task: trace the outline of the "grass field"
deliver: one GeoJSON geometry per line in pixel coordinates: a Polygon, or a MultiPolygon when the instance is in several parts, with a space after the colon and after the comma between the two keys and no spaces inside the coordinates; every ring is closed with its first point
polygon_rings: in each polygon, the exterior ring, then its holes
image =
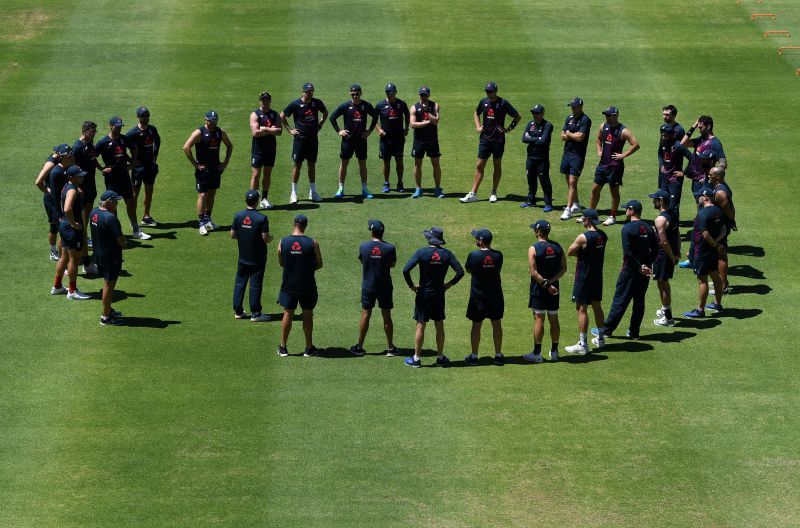
{"type": "MultiPolygon", "coordinates": [[[[800,389],[794,330],[798,318],[794,178],[799,56],[777,56],[778,41],[763,38],[765,29],[800,30],[800,6],[787,0],[684,2],[617,1],[375,2],[71,2],[6,0],[0,19],[0,160],[6,188],[0,195],[0,271],[5,309],[0,326],[0,527],[173,526],[396,527],[661,526],[796,526],[800,524],[800,389]],[[250,174],[248,116],[260,91],[268,89],[278,110],[299,94],[302,83],[311,80],[330,110],[347,98],[350,82],[361,82],[366,100],[377,102],[387,81],[398,84],[400,97],[413,102],[417,86],[428,83],[443,112],[440,130],[445,191],[457,197],[469,190],[477,147],[471,115],[488,79],[522,112],[540,102],[557,128],[563,123],[571,97],[582,96],[596,132],[603,108],[614,103],[643,146],[628,162],[622,199],[640,198],[651,220],[646,194],[655,188],[657,132],[662,104],[673,103],[687,128],[698,114],[711,114],[727,153],[740,230],[731,239],[731,294],[724,315],[665,329],[651,326],[658,296],[651,286],[641,342],[613,339],[603,353],[544,365],[411,370],[398,358],[379,357],[385,342],[377,319],[366,341],[368,357],[352,359],[345,350],[356,341],[361,281],[355,256],[369,217],[382,218],[403,262],[423,243],[421,229],[443,225],[450,249],[463,261],[472,247],[470,228],[489,226],[505,256],[505,354],[516,357],[531,350],[526,251],[533,238],[528,225],[541,216],[554,222],[552,238],[567,244],[581,231],[577,224],[518,207],[524,184],[524,149],[515,131],[506,151],[500,203],[462,205],[455,200],[401,199],[282,206],[269,214],[273,235],[284,236],[297,209],[306,213],[324,254],[315,342],[330,351],[326,358],[276,357],[279,325],[233,321],[230,305],[237,251],[225,231],[197,236],[192,171],[180,148],[209,107],[216,109],[236,148],[216,201],[215,220],[225,226],[242,205],[250,174]],[[104,125],[112,114],[135,126],[134,109],[147,104],[163,141],[153,214],[161,223],[148,242],[130,244],[116,304],[130,322],[124,327],[99,327],[100,301],[73,303],[47,294],[53,278],[40,195],[32,183],[52,145],[76,139],[85,118],[104,125]],[[777,13],[778,21],[750,21],[756,11],[777,13]]],[[[448,292],[446,354],[458,361],[469,351],[466,280],[448,292]]],[[[339,140],[328,126],[321,133],[318,183],[326,198],[335,193],[339,140]]],[[[398,347],[413,347],[412,296],[395,272],[395,334],[398,347]]],[[[279,142],[271,201],[288,203],[291,142],[286,134],[279,142]]],[[[695,307],[696,285],[690,272],[680,270],[673,283],[675,313],[695,307]]],[[[604,305],[608,308],[620,260],[619,225],[609,232],[604,305]]],[[[263,302],[272,314],[281,275],[271,244],[263,302]]],[[[577,341],[575,310],[562,299],[562,346],[577,341]]],[[[561,146],[554,142],[552,157],[556,204],[562,204],[567,190],[556,172],[561,146]]],[[[378,143],[372,138],[369,162],[371,190],[379,191],[378,143]]],[[[580,198],[586,204],[594,161],[591,147],[580,198]]],[[[302,332],[297,324],[288,344],[293,353],[302,351],[302,332]]],[[[96,293],[102,281],[81,278],[78,287],[96,293]]],[[[347,190],[357,191],[357,172],[351,167],[347,190]]],[[[570,292],[573,261],[561,288],[570,292]]],[[[486,331],[481,353],[491,351],[486,331]]],[[[610,206],[606,190],[599,208],[610,206]]]]}

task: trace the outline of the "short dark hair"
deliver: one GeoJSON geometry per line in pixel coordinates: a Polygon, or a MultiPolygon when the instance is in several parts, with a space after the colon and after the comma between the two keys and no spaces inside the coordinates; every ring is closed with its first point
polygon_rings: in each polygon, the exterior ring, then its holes
{"type": "Polygon", "coordinates": [[[84,121],[82,125],[82,133],[84,133],[92,129],[97,129],[97,124],[91,121],[84,121]]]}
{"type": "Polygon", "coordinates": [[[662,107],[662,110],[667,111],[668,111],[673,115],[671,116],[676,116],[678,112],[677,108],[674,105],[670,104],[662,107]]]}
{"type": "Polygon", "coordinates": [[[249,206],[254,207],[259,201],[259,197],[260,196],[256,195],[246,199],[246,204],[249,206]]]}
{"type": "Polygon", "coordinates": [[[714,125],[712,117],[705,115],[703,115],[698,118],[698,122],[703,124],[709,128],[711,130],[713,130],[714,125]]]}

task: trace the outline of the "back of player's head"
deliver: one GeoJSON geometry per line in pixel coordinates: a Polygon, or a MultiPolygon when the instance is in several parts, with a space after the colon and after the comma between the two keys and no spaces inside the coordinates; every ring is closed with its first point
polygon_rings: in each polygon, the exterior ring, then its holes
{"type": "Polygon", "coordinates": [[[250,190],[246,192],[245,197],[246,204],[251,207],[253,207],[259,202],[260,196],[259,191],[255,190],[250,190]]]}
{"type": "Polygon", "coordinates": [[[701,123],[706,126],[709,130],[713,130],[714,125],[713,118],[709,116],[705,115],[698,117],[698,122],[701,123]]]}
{"type": "Polygon", "coordinates": [[[673,117],[677,116],[678,111],[676,107],[674,105],[670,104],[662,107],[663,112],[664,111],[669,111],[673,117]]]}
{"type": "Polygon", "coordinates": [[[368,220],[368,228],[372,234],[378,237],[382,237],[383,233],[384,233],[385,227],[382,221],[377,219],[368,220]]]}
{"type": "Polygon", "coordinates": [[[539,220],[529,226],[534,230],[535,233],[540,233],[544,235],[548,235],[551,229],[551,225],[548,221],[541,219],[543,220],[539,220]]]}
{"type": "Polygon", "coordinates": [[[303,230],[307,227],[308,221],[308,219],[306,215],[302,214],[299,214],[294,217],[293,221],[293,225],[303,230]]]}
{"type": "Polygon", "coordinates": [[[82,133],[86,133],[88,131],[93,129],[96,130],[97,128],[97,124],[92,121],[84,121],[82,125],[82,133]]]}

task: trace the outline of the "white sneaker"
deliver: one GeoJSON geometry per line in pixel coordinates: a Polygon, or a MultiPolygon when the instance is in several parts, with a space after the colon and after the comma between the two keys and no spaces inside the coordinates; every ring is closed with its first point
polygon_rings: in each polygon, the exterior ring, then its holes
{"type": "Polygon", "coordinates": [[[659,308],[658,310],[657,308],[656,314],[657,318],[661,318],[665,316],[665,310],[664,312],[663,308],[659,308]]]}
{"type": "Polygon", "coordinates": [[[569,207],[565,207],[564,211],[560,217],[561,220],[569,220],[569,219],[571,215],[570,209],[569,207]]]}
{"type": "Polygon", "coordinates": [[[67,293],[67,299],[70,300],[87,300],[91,298],[90,296],[81,292],[77,289],[74,290],[76,291],[69,293],[67,293]]]}
{"type": "Polygon", "coordinates": [[[56,252],[51,252],[49,257],[51,261],[57,261],[60,259],[60,255],[56,252]]]}
{"type": "Polygon", "coordinates": [[[667,319],[666,317],[662,316],[660,318],[656,319],[653,321],[654,325],[665,327],[674,327],[675,323],[674,319],[667,319]]]}
{"type": "Polygon", "coordinates": [[[266,198],[262,198],[259,205],[261,209],[270,209],[271,207],[270,203],[269,202],[266,198]]]}
{"type": "Polygon", "coordinates": [[[209,219],[206,225],[207,229],[210,230],[214,230],[219,228],[219,226],[215,223],[213,221],[209,216],[209,219]]]}
{"type": "Polygon", "coordinates": [[[570,209],[570,213],[578,213],[582,211],[583,207],[577,202],[575,202],[570,209]]]}
{"type": "Polygon", "coordinates": [[[604,339],[601,340],[599,337],[593,337],[591,342],[594,345],[600,349],[604,349],[606,344],[604,339]]]}
{"type": "Polygon", "coordinates": [[[133,235],[132,233],[133,238],[141,240],[149,240],[153,237],[150,235],[145,233],[140,229],[133,231],[133,235]]]}
{"type": "Polygon", "coordinates": [[[472,192],[469,192],[462,198],[458,200],[462,203],[469,203],[477,201],[477,194],[472,192]]]}
{"type": "Polygon", "coordinates": [[[64,287],[57,288],[53,286],[50,293],[52,295],[57,295],[66,294],[68,290],[64,287]]]}
{"type": "Polygon", "coordinates": [[[543,362],[543,359],[541,354],[534,354],[533,352],[526,354],[525,354],[521,357],[527,362],[534,363],[538,364],[543,362]]]}
{"type": "Polygon", "coordinates": [[[309,194],[309,199],[313,201],[314,202],[321,202],[324,200],[323,199],[319,193],[315,191],[310,191],[309,194]]]}
{"type": "Polygon", "coordinates": [[[553,350],[551,350],[550,353],[550,362],[558,362],[559,360],[559,356],[557,351],[553,350]]]}
{"type": "Polygon", "coordinates": [[[251,316],[250,321],[253,322],[266,322],[271,321],[271,316],[266,314],[260,313],[261,314],[251,316]]]}
{"type": "Polygon", "coordinates": [[[298,202],[297,194],[295,193],[291,193],[289,203],[292,205],[297,204],[298,202]]]}
{"type": "Polygon", "coordinates": [[[589,353],[588,344],[584,345],[579,342],[574,345],[568,346],[564,348],[567,353],[574,354],[585,355],[589,353]]]}
{"type": "Polygon", "coordinates": [[[602,225],[607,226],[611,226],[617,223],[615,217],[609,216],[602,224],[602,225]]]}
{"type": "Polygon", "coordinates": [[[498,200],[496,194],[491,194],[489,198],[489,203],[496,203],[498,200]]]}
{"type": "Polygon", "coordinates": [[[91,263],[83,266],[83,271],[85,275],[98,275],[99,271],[97,266],[95,263],[91,263]]]}
{"type": "Polygon", "coordinates": [[[207,236],[208,234],[207,224],[201,224],[199,228],[199,234],[202,236],[207,236]]]}

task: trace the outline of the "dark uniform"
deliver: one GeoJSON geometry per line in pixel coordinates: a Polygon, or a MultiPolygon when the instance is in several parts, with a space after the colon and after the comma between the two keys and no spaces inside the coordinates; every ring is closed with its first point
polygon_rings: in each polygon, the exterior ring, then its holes
{"type": "Polygon", "coordinates": [[[695,149],[694,153],[691,157],[685,171],[686,176],[692,180],[692,191],[697,192],[704,186],[707,179],[706,173],[703,169],[700,154],[709,150],[714,153],[714,159],[718,159],[726,157],[721,143],[718,138],[715,136],[707,139],[697,138],[690,139],[695,149]]]}
{"type": "Polygon", "coordinates": [[[122,255],[122,249],[118,242],[118,237],[122,236],[121,225],[116,215],[110,211],[96,207],[91,211],[89,216],[91,229],[91,236],[93,243],[93,254],[100,275],[104,277],[105,281],[111,282],[117,279],[121,270],[123,260],[122,255]]]}
{"type": "Polygon", "coordinates": [[[380,127],[386,134],[379,139],[379,159],[401,158],[404,154],[405,134],[405,130],[409,128],[410,114],[407,104],[403,101],[397,98],[393,104],[386,99],[376,105],[375,110],[380,120],[380,127]]]}
{"type": "Polygon", "coordinates": [[[586,114],[582,114],[579,119],[571,115],[566,118],[562,131],[575,133],[580,132],[584,134],[584,139],[580,142],[569,140],[564,143],[564,148],[560,170],[561,174],[580,176],[584,165],[588,143],[588,138],[590,133],[592,121],[586,114]]]}
{"type": "Polygon", "coordinates": [[[71,182],[67,182],[63,187],[61,191],[60,204],[60,214],[58,230],[62,241],[62,245],[66,248],[79,251],[83,249],[83,234],[81,230],[77,230],[72,226],[64,213],[65,202],[68,191],[75,190],[76,192],[72,202],[72,209],[74,221],[82,226],[83,222],[82,212],[83,208],[82,194],[79,188],[71,182]]]}
{"type": "MultiPolygon", "coordinates": [[[[424,127],[414,129],[414,138],[411,155],[415,158],[422,158],[426,155],[431,158],[437,158],[441,156],[438,139],[438,124],[431,124],[424,127]]],[[[427,120],[432,116],[436,116],[436,103],[429,100],[424,104],[421,102],[414,103],[413,110],[417,122],[421,122],[427,120]]]]}
{"type": "MultiPolygon", "coordinates": [[[[720,182],[715,186],[714,191],[715,196],[719,192],[724,192],[726,195],[731,208],[735,216],[735,207],[733,201],[733,193],[730,187],[724,182],[720,182]]],[[[726,234],[719,242],[726,250],[728,247],[728,237],[736,225],[735,218],[731,219],[726,216],[725,218],[726,234]]]]}
{"type": "Polygon", "coordinates": [[[92,204],[98,196],[95,177],[97,167],[95,147],[91,142],[87,143],[77,139],[73,145],[74,160],[76,165],[80,167],[86,174],[81,185],[83,192],[84,203],[88,204],[92,204]]]}
{"type": "Polygon", "coordinates": [[[111,173],[104,173],[104,177],[106,190],[111,190],[126,199],[132,198],[133,194],[133,189],[131,180],[128,171],[128,167],[129,157],[127,152],[128,146],[124,135],[114,139],[106,135],[96,143],[94,148],[96,153],[100,155],[104,165],[112,168],[111,173]]]}
{"type": "Polygon", "coordinates": [[[363,160],[367,159],[367,140],[361,136],[366,132],[373,130],[377,121],[377,114],[372,104],[363,100],[356,104],[350,101],[343,103],[329,116],[329,120],[337,134],[340,130],[336,121],[340,116],[344,116],[344,129],[349,132],[349,136],[341,139],[340,159],[351,159],[355,153],[356,159],[363,160]],[[366,123],[367,116],[372,119],[368,130],[366,123]]]}
{"type": "MultiPolygon", "coordinates": [[[[676,122],[668,126],[673,127],[673,137],[679,144],[685,135],[685,129],[678,123],[676,122]]],[[[661,151],[660,138],[659,141],[659,149],[658,158],[659,164],[658,187],[666,190],[663,186],[663,180],[665,172],[662,170],[663,164],[663,160],[661,155],[661,151]]],[[[677,170],[682,170],[682,159],[681,162],[681,167],[677,170]]]]}
{"type": "Polygon", "coordinates": [[[505,119],[507,115],[514,116],[518,113],[514,107],[506,100],[498,96],[493,103],[487,96],[478,103],[474,114],[481,115],[482,119],[482,126],[483,130],[480,135],[478,151],[478,159],[489,159],[492,155],[496,159],[501,159],[504,153],[505,141],[505,134],[499,132],[499,129],[505,127],[505,119]]]}
{"type": "Polygon", "coordinates": [[[131,178],[134,186],[139,187],[143,184],[149,185],[153,185],[159,169],[155,159],[157,158],[161,143],[161,139],[155,126],[149,125],[143,130],[138,126],[133,127],[127,132],[126,137],[127,142],[134,156],[131,178]]]}
{"type": "Polygon", "coordinates": [[[623,264],[616,284],[615,293],[610,311],[605,322],[605,334],[610,335],[618,326],[629,304],[633,299],[633,307],[629,327],[630,337],[638,338],[645,309],[645,295],[651,279],[640,272],[642,265],[650,266],[654,261],[658,252],[658,240],[654,228],[642,220],[635,220],[624,225],[621,231],[623,251],[623,264]]]}
{"type": "Polygon", "coordinates": [[[416,294],[413,318],[416,322],[439,321],[445,319],[445,299],[444,280],[449,267],[455,271],[455,277],[451,280],[451,284],[455,284],[463,278],[464,270],[452,252],[444,248],[428,246],[417,250],[403,268],[403,275],[410,288],[414,285],[411,279],[411,270],[419,264],[420,285],[416,294]]]}
{"type": "Polygon", "coordinates": [[[624,169],[624,160],[620,159],[614,159],[611,155],[621,153],[625,142],[622,133],[626,127],[622,122],[613,127],[608,123],[604,123],[601,128],[602,149],[599,163],[595,172],[594,183],[599,185],[620,186],[623,184],[624,169]]]}
{"type": "MultiPolygon", "coordinates": [[[[679,255],[680,249],[680,237],[677,213],[669,208],[658,215],[665,218],[669,226],[666,231],[666,241],[660,241],[668,243],[674,255],[679,255]]],[[[660,243],[658,254],[653,266],[653,276],[656,281],[665,281],[673,278],[675,263],[669,258],[660,243]]]]}
{"type": "Polygon", "coordinates": [[[280,240],[281,255],[284,265],[281,285],[278,302],[282,307],[288,310],[295,310],[299,302],[301,309],[310,310],[316,306],[318,297],[315,275],[317,265],[313,239],[304,235],[289,235],[280,240]]]}
{"type": "MultiPolygon", "coordinates": [[[[274,167],[276,152],[277,141],[276,136],[270,134],[252,138],[251,149],[251,166],[254,168],[265,167],[274,167]]],[[[256,114],[258,126],[267,127],[281,127],[279,114],[273,109],[269,109],[266,113],[259,108],[252,111],[256,114]]]]}
{"type": "Polygon", "coordinates": [[[602,302],[603,290],[603,278],[604,256],[608,238],[606,233],[599,230],[585,232],[586,246],[578,251],[572,297],[573,303],[590,306],[592,302],[602,302]]]}
{"type": "Polygon", "coordinates": [[[708,231],[712,239],[716,239],[725,227],[726,221],[721,209],[715,205],[700,208],[698,212],[695,223],[695,228],[693,234],[694,239],[692,264],[694,271],[697,276],[707,275],[711,272],[718,271],[718,253],[717,249],[706,242],[702,235],[703,231],[708,231]]]}
{"type": "Polygon", "coordinates": [[[538,125],[534,119],[526,125],[522,137],[522,142],[527,144],[526,173],[528,185],[528,201],[533,203],[538,188],[537,179],[541,182],[545,205],[552,205],[552,187],[549,174],[550,168],[550,147],[553,130],[553,124],[544,119],[538,125]]]}
{"type": "Polygon", "coordinates": [[[671,146],[660,145],[658,150],[659,170],[659,188],[667,192],[670,196],[668,207],[675,213],[677,223],[680,217],[680,204],[684,179],[683,177],[676,176],[675,172],[682,172],[684,159],[691,158],[691,152],[677,140],[671,146]]]}
{"type": "Polygon", "coordinates": [[[479,322],[485,319],[496,320],[502,319],[504,314],[504,299],[501,280],[501,273],[503,262],[503,254],[499,251],[492,249],[476,249],[469,254],[465,264],[466,269],[472,274],[469,300],[466,315],[471,321],[479,322]]]}
{"type": "MultiPolygon", "coordinates": [[[[545,279],[549,280],[560,272],[563,255],[563,249],[557,242],[551,241],[539,241],[532,245],[535,250],[535,259],[537,272],[545,279]]],[[[531,277],[529,301],[528,307],[537,312],[557,312],[559,308],[559,295],[551,295],[544,286],[540,284],[531,277]]],[[[558,289],[559,283],[557,280],[550,283],[558,289]]]]}
{"type": "Polygon", "coordinates": [[[63,187],[68,183],[66,168],[57,163],[52,169],[48,177],[48,186],[50,190],[49,200],[46,195],[44,200],[45,208],[48,213],[48,218],[51,223],[58,223],[62,215],[62,206],[61,201],[63,187]]]}
{"type": "Polygon", "coordinates": [[[371,240],[362,243],[359,248],[359,260],[362,265],[362,286],[361,301],[363,309],[373,309],[377,302],[381,309],[393,309],[393,286],[390,271],[391,267],[397,262],[396,249],[393,244],[382,241],[371,240]]]}
{"type": "Polygon", "coordinates": [[[282,113],[287,117],[293,116],[295,127],[300,133],[293,138],[292,160],[296,163],[308,162],[313,163],[317,162],[318,148],[319,114],[327,112],[325,105],[321,100],[313,98],[307,104],[299,98],[289,103],[282,113]]]}
{"type": "Polygon", "coordinates": [[[59,207],[58,202],[54,197],[51,184],[50,184],[52,172],[58,165],[58,160],[52,155],[47,158],[45,163],[50,162],[55,165],[48,175],[45,185],[52,191],[43,193],[43,204],[50,226],[50,234],[57,234],[58,230],[59,212],[59,207]]]}
{"type": "Polygon", "coordinates": [[[254,209],[246,209],[236,213],[231,224],[231,230],[235,232],[238,244],[239,254],[233,296],[233,309],[236,314],[243,314],[243,302],[245,289],[249,280],[250,286],[250,309],[253,314],[258,314],[262,311],[261,300],[262,287],[267,255],[267,246],[262,235],[269,232],[269,223],[267,217],[254,209]]]}
{"type": "Polygon", "coordinates": [[[201,132],[199,140],[195,145],[197,164],[206,166],[203,170],[195,168],[196,189],[198,193],[204,193],[210,190],[219,188],[221,183],[222,167],[220,160],[220,146],[222,142],[222,131],[219,127],[215,127],[213,131],[208,129],[205,125],[198,128],[201,132]]]}

